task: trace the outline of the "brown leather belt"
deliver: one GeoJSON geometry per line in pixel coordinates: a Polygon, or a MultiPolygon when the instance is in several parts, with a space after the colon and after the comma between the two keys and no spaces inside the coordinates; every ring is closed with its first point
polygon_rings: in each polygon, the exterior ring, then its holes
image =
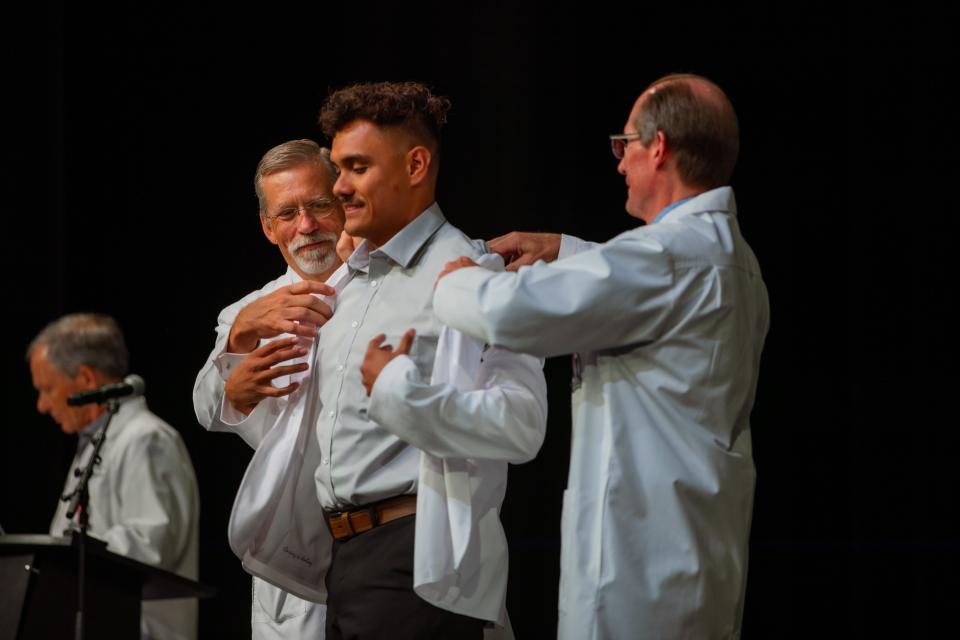
{"type": "Polygon", "coordinates": [[[325,517],[332,536],[338,540],[349,538],[405,516],[415,514],[417,495],[403,495],[375,503],[343,511],[333,512],[325,511],[325,517]]]}

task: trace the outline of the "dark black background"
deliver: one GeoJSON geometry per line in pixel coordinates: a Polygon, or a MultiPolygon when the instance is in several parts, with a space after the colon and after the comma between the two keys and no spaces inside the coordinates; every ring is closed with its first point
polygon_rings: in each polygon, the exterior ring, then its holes
{"type": "MultiPolygon", "coordinates": [[[[957,378],[947,349],[956,279],[946,270],[956,235],[950,210],[920,207],[920,193],[947,192],[956,171],[946,164],[947,181],[930,179],[928,151],[948,146],[937,123],[954,112],[948,89],[955,80],[953,18],[906,9],[886,16],[809,3],[747,8],[689,5],[673,7],[491,3],[473,6],[356,3],[305,9],[273,3],[251,9],[139,4],[122,10],[54,3],[8,10],[0,30],[3,65],[3,268],[8,286],[3,307],[3,395],[8,411],[0,460],[0,522],[10,532],[46,531],[74,444],[36,412],[23,349],[45,323],[69,311],[98,310],[115,315],[127,333],[133,369],[147,379],[150,407],[181,431],[193,458],[202,492],[201,579],[219,588],[219,597],[201,604],[201,638],[249,635],[249,580],[226,545],[226,518],[250,452],[237,437],[207,433],[196,424],[191,405],[192,382],[213,343],[216,314],[224,306],[282,272],[282,258],[260,233],[251,181],[256,162],[267,148],[290,138],[320,137],[315,116],[326,91],[354,81],[417,79],[452,98],[438,197],[449,218],[473,237],[491,237],[516,228],[563,231],[600,241],[632,226],[623,209],[625,191],[605,136],[621,130],[634,99],[649,81],[672,70],[702,73],[726,88],[741,118],[742,152],[734,180],[743,231],[762,263],[773,314],[752,422],[758,475],[744,637],[929,637],[960,596],[960,532],[952,517],[957,508],[957,422],[950,395],[957,378]]],[[[558,357],[547,362],[551,414],[547,440],[537,460],[512,469],[503,518],[511,544],[509,607],[518,636],[534,638],[555,634],[560,509],[569,445],[569,361],[558,357]]]]}

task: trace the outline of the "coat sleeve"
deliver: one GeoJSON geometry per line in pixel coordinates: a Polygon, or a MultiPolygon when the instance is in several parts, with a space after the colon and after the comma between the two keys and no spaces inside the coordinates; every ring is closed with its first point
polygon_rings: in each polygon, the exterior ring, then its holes
{"type": "Polygon", "coordinates": [[[600,243],[593,242],[584,240],[572,235],[565,234],[561,234],[561,242],[558,254],[558,258],[563,258],[601,246],[600,243]]]}
{"type": "Polygon", "coordinates": [[[478,373],[475,391],[461,392],[450,384],[432,385],[423,380],[414,362],[407,356],[398,356],[382,369],[370,397],[369,416],[381,426],[403,440],[435,457],[489,459],[520,463],[530,460],[536,455],[544,439],[547,413],[546,387],[540,359],[493,348],[486,351],[478,373]]]}
{"type": "Polygon", "coordinates": [[[643,344],[659,337],[673,305],[674,270],[669,253],[656,239],[647,235],[628,232],[605,244],[592,247],[549,264],[541,262],[522,268],[517,273],[495,273],[479,268],[465,268],[447,275],[437,285],[434,300],[435,312],[442,322],[486,343],[543,357],[643,344]]]}
{"type": "Polygon", "coordinates": [[[224,355],[227,342],[232,325],[240,309],[242,301],[225,308],[219,315],[216,330],[216,339],[214,347],[200,371],[196,379],[193,394],[193,403],[198,422],[205,428],[212,431],[231,430],[219,421],[224,395],[225,377],[217,366],[217,359],[224,355]]]}
{"type": "Polygon", "coordinates": [[[166,431],[150,431],[128,441],[120,455],[111,481],[115,498],[114,524],[104,532],[103,537],[113,551],[156,566],[171,568],[178,566],[188,550],[197,525],[199,501],[194,471],[187,451],[178,437],[166,431]]]}
{"type": "Polygon", "coordinates": [[[216,330],[217,335],[215,345],[196,379],[193,394],[193,403],[198,422],[205,428],[211,431],[223,431],[237,433],[254,449],[260,444],[269,426],[267,419],[271,414],[264,405],[266,401],[260,403],[256,409],[247,416],[233,408],[225,398],[225,382],[234,366],[243,360],[244,355],[226,353],[226,346],[233,323],[240,310],[256,296],[253,294],[224,309],[219,315],[216,330]]]}

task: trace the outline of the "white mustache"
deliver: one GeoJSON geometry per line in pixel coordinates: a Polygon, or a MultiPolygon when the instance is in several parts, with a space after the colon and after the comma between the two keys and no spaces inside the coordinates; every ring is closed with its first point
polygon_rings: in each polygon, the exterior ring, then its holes
{"type": "Polygon", "coordinates": [[[298,235],[288,246],[291,251],[296,251],[305,246],[316,243],[326,241],[336,243],[338,236],[331,232],[321,231],[317,231],[307,235],[298,235]]]}

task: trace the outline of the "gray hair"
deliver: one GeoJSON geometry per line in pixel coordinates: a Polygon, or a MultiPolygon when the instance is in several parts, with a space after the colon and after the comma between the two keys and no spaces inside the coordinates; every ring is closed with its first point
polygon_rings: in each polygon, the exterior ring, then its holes
{"type": "Polygon", "coordinates": [[[735,166],[739,150],[739,132],[737,119],[729,99],[717,85],[703,77],[692,74],[672,74],[654,81],[645,91],[646,97],[641,103],[634,123],[643,145],[648,146],[659,131],[663,132],[669,148],[674,155],[679,176],[686,185],[710,189],[728,184],[735,166]]]}
{"type": "Polygon", "coordinates": [[[86,365],[112,379],[122,379],[128,372],[129,355],[121,329],[113,317],[97,313],[77,313],[64,316],[48,324],[31,342],[27,350],[26,355],[28,362],[35,350],[43,346],[47,347],[46,358],[54,367],[67,376],[75,376],[81,365],[86,365]]]}
{"type": "Polygon", "coordinates": [[[264,177],[277,172],[295,167],[305,163],[313,163],[326,169],[332,184],[337,178],[337,169],[330,159],[330,150],[319,146],[316,142],[308,139],[301,139],[285,142],[272,148],[266,152],[258,164],[255,175],[254,184],[261,214],[265,213],[267,208],[266,198],[262,186],[262,181],[264,177]]]}

